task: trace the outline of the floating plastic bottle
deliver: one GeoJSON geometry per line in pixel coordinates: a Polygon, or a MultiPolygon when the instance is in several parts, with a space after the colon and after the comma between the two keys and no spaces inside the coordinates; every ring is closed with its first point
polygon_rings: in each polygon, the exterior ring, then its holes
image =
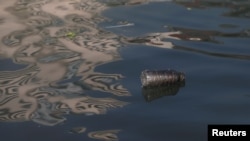
{"type": "Polygon", "coordinates": [[[185,83],[185,74],[181,72],[178,72],[174,70],[169,69],[167,70],[144,70],[141,74],[141,79],[142,87],[151,87],[164,86],[175,85],[179,83],[184,85],[185,83]]]}
{"type": "Polygon", "coordinates": [[[179,90],[179,88],[184,86],[185,84],[185,74],[181,72],[179,72],[175,70],[167,69],[169,70],[144,70],[141,74],[142,90],[142,94],[147,102],[149,102],[162,97],[167,96],[172,96],[177,94],[179,90]]]}

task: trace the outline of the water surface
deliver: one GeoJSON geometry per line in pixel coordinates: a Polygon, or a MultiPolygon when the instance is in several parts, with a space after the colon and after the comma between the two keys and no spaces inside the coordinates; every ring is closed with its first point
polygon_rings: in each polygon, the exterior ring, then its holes
{"type": "Polygon", "coordinates": [[[1,35],[0,54],[0,87],[0,122],[1,139],[11,141],[39,141],[70,140],[74,141],[83,140],[132,140],[161,141],[170,140],[181,141],[185,140],[196,141],[207,140],[207,124],[249,124],[249,79],[249,61],[250,55],[249,42],[249,2],[224,1],[220,2],[206,1],[165,1],[161,2],[105,1],[74,0],[70,1],[31,0],[31,1],[1,2],[5,8],[1,8],[0,23],[1,35]],[[162,96],[149,100],[144,97],[139,76],[144,69],[167,69],[169,68],[184,72],[186,76],[185,86],[163,91],[162,96]],[[107,6],[112,6],[109,10],[107,6]]]}

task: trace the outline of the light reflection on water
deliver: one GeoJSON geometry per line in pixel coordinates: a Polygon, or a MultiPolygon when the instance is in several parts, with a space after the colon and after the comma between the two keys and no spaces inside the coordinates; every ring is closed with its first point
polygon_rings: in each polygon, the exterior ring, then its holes
{"type": "MultiPolygon", "coordinates": [[[[124,96],[129,96],[130,94],[118,81],[124,77],[120,74],[106,74],[94,71],[95,67],[102,64],[120,59],[119,55],[117,51],[120,46],[119,38],[113,34],[102,30],[97,27],[97,24],[105,19],[100,17],[99,13],[107,8],[103,3],[85,0],[75,0],[71,1],[65,0],[38,0],[33,0],[29,1],[23,0],[18,0],[15,2],[9,1],[1,2],[0,28],[2,33],[0,34],[1,42],[0,49],[2,58],[8,58],[17,64],[24,64],[15,70],[7,68],[0,72],[0,122],[17,122],[32,121],[41,125],[52,126],[65,122],[66,115],[73,114],[97,115],[104,114],[110,109],[116,108],[120,108],[128,104],[128,102],[121,101],[113,97],[94,97],[87,93],[95,90],[101,93],[108,93],[117,97],[124,96]]],[[[89,137],[93,138],[109,140],[117,140],[116,134],[118,130],[107,130],[101,131],[89,132],[89,137]]]]}
{"type": "MultiPolygon", "coordinates": [[[[219,23],[216,29],[212,24],[209,29],[204,29],[202,22],[193,21],[184,26],[185,18],[176,18],[176,14],[165,21],[157,21],[157,14],[146,12],[153,20],[145,24],[144,28],[137,25],[142,25],[136,16],[130,18],[131,14],[123,14],[123,18],[118,13],[119,18],[112,17],[113,14],[107,14],[113,19],[106,19],[98,15],[109,6],[120,6],[126,10],[130,6],[135,9],[138,5],[139,13],[143,14],[138,4],[147,3],[147,0],[133,0],[113,1],[99,0],[95,1],[89,0],[18,0],[14,2],[0,2],[2,7],[0,17],[1,40],[0,47],[0,61],[11,60],[18,65],[14,67],[7,67],[0,70],[0,122],[18,122],[31,121],[43,126],[55,126],[65,123],[69,115],[80,114],[93,117],[105,115],[109,110],[126,106],[134,99],[132,98],[127,101],[119,100],[136,93],[136,89],[133,82],[128,82],[131,89],[135,91],[130,92],[121,82],[124,78],[122,73],[129,77],[135,73],[128,74],[132,69],[127,70],[128,64],[124,64],[124,70],[113,73],[96,72],[96,67],[115,61],[121,60],[119,49],[124,46],[143,46],[147,50],[146,46],[177,50],[195,54],[199,54],[223,58],[249,60],[248,48],[242,46],[236,51],[232,45],[228,50],[219,50],[214,47],[222,47],[240,39],[244,42],[249,38],[249,26],[244,23],[238,24],[235,19],[231,24],[228,19],[223,23],[219,23]],[[105,20],[103,27],[113,27],[109,29],[112,33],[101,29],[96,25],[105,20]],[[149,26],[156,26],[154,22],[165,23],[154,30],[149,26]],[[122,26],[132,22],[132,26],[122,26]],[[106,2],[106,5],[99,2],[106,2]]],[[[204,1],[175,1],[174,7],[183,12],[192,11],[194,15],[208,8],[214,7],[227,9],[224,16],[240,17],[244,21],[249,18],[249,12],[247,4],[234,1],[220,3],[204,1]],[[177,3],[186,6],[184,9],[177,3]]],[[[67,131],[78,134],[85,133],[90,138],[102,140],[118,140],[117,134],[122,131],[118,129],[98,128],[94,129],[81,123],[67,131]]],[[[134,121],[132,116],[144,118],[154,115],[159,111],[166,112],[158,108],[152,113],[146,113],[142,106],[135,107],[125,116],[115,115],[126,122],[124,126],[118,126],[114,128],[121,128],[144,123],[142,120],[134,121]],[[141,116],[138,111],[142,111],[141,116]]],[[[155,135],[164,135],[163,130],[159,129],[154,131],[140,128],[149,127],[146,123],[145,125],[135,127],[126,133],[132,132],[129,138],[136,137],[143,133],[156,132],[155,135]],[[136,132],[137,128],[142,130],[136,132]]],[[[135,65],[133,69],[138,71],[144,68],[140,66],[143,62],[148,68],[155,63],[151,58],[151,63],[139,58],[140,63],[135,65]]],[[[168,92],[175,95],[178,91],[179,87],[157,91],[160,97],[168,92]]],[[[168,133],[173,133],[169,138],[177,138],[178,128],[168,129],[168,133]]],[[[165,123],[161,118],[158,122],[153,121],[156,125],[160,124],[173,127],[175,123],[165,123]]],[[[147,11],[156,7],[149,5],[144,5],[147,11]]],[[[208,105],[202,105],[204,109],[212,110],[208,105]]],[[[173,6],[173,2],[167,2],[162,4],[173,6]]],[[[120,70],[110,66],[109,70],[120,70]]],[[[187,121],[181,126],[189,126],[187,121]]],[[[222,107],[217,111],[221,111],[226,108],[222,107]]],[[[158,140],[162,140],[160,136],[156,136],[158,140]]],[[[149,90],[145,95],[152,94],[149,90]]],[[[102,120],[94,121],[100,124],[102,120]]],[[[231,73],[224,73],[225,77],[231,73]]],[[[170,113],[177,113],[168,109],[170,113]]],[[[114,125],[119,121],[113,121],[114,125]]],[[[138,137],[141,141],[144,137],[138,137]]],[[[179,119],[174,118],[173,122],[179,119]]],[[[175,109],[180,110],[180,106],[175,109]]],[[[216,71],[224,71],[219,69],[216,71]]]]}

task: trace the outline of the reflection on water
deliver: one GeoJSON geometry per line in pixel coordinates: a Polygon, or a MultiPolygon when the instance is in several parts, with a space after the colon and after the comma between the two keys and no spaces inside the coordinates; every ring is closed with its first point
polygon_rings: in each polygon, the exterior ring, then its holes
{"type": "Polygon", "coordinates": [[[75,127],[71,129],[70,132],[70,133],[74,133],[78,134],[83,133],[87,130],[86,129],[85,127],[75,127]]]}
{"type": "Polygon", "coordinates": [[[209,30],[208,31],[204,30],[191,29],[187,29],[179,27],[169,27],[169,30],[172,31],[179,31],[182,33],[178,34],[172,34],[169,36],[177,37],[181,39],[182,40],[199,41],[208,42],[217,43],[221,43],[214,38],[215,37],[227,37],[231,38],[236,37],[250,37],[250,35],[247,30],[241,31],[239,32],[225,33],[217,31],[213,31],[209,30]]]}
{"type": "Polygon", "coordinates": [[[157,99],[161,98],[165,96],[173,96],[177,94],[180,88],[180,87],[184,87],[185,84],[183,83],[176,83],[172,85],[171,85],[155,87],[148,87],[150,88],[144,87],[142,89],[142,94],[144,97],[145,101],[150,102],[157,99]]]}
{"type": "Polygon", "coordinates": [[[225,7],[230,8],[232,9],[228,12],[224,14],[227,16],[238,17],[250,18],[250,5],[249,1],[245,0],[240,1],[238,0],[222,0],[218,1],[210,0],[174,0],[176,3],[181,4],[187,7],[192,8],[199,8],[216,7],[225,7]]]}
{"type": "MultiPolygon", "coordinates": [[[[150,2],[152,0],[42,0],[18,0],[14,1],[1,1],[0,4],[0,36],[1,40],[0,45],[0,59],[10,59],[18,65],[22,64],[24,66],[17,70],[10,70],[0,71],[0,122],[15,122],[32,121],[39,124],[49,126],[54,126],[65,121],[68,114],[77,114],[94,115],[105,114],[111,108],[121,108],[129,103],[125,101],[117,100],[122,96],[130,96],[129,91],[121,85],[120,81],[123,77],[119,72],[116,74],[107,74],[95,71],[96,67],[103,64],[121,59],[118,50],[124,44],[141,44],[158,47],[166,48],[177,49],[210,55],[242,59],[250,59],[249,55],[243,54],[221,53],[208,51],[202,48],[191,48],[174,45],[170,40],[183,40],[199,42],[207,42],[220,45],[221,41],[214,37],[236,37],[249,38],[249,28],[238,32],[226,33],[219,31],[208,31],[184,28],[171,25],[166,25],[168,31],[164,31],[159,33],[152,33],[138,37],[127,37],[119,36],[99,28],[96,25],[106,19],[99,14],[110,6],[125,5],[132,5],[150,2]],[[101,97],[93,97],[90,93],[97,90],[101,97]],[[109,93],[112,97],[105,97],[101,96],[104,93],[109,93]]],[[[173,1],[189,7],[198,7],[217,6],[230,7],[232,10],[224,14],[227,16],[239,16],[245,18],[249,18],[249,5],[235,1],[216,2],[199,1],[173,1]]],[[[167,95],[177,94],[179,87],[175,87],[143,91],[148,101],[167,95]],[[154,92],[154,96],[150,95],[154,92]]],[[[89,138],[104,140],[118,140],[117,135],[121,130],[106,130],[89,132],[88,133],[89,138]]],[[[84,133],[88,127],[75,127],[69,131],[73,133],[84,133]]],[[[224,28],[236,28],[238,25],[230,24],[221,24],[220,26],[224,28]]]]}
{"type": "MultiPolygon", "coordinates": [[[[250,58],[249,54],[245,53],[230,52],[225,50],[224,52],[219,52],[215,49],[202,47],[203,44],[207,42],[212,48],[213,44],[221,45],[225,44],[223,39],[250,39],[250,31],[249,27],[245,25],[245,23],[237,23],[221,23],[217,26],[221,28],[220,30],[210,29],[206,29],[194,26],[191,28],[184,27],[180,27],[175,25],[169,24],[164,25],[162,32],[150,33],[144,36],[133,38],[126,38],[125,41],[127,43],[133,43],[164,48],[172,49],[176,49],[186,51],[190,51],[196,53],[204,54],[206,55],[219,57],[239,59],[249,60],[250,58]],[[196,42],[201,44],[201,48],[196,48],[190,47],[183,45],[178,45],[173,42],[179,40],[196,42]],[[241,24],[244,25],[240,28],[241,24]]],[[[173,2],[183,5],[187,7],[186,11],[182,12],[192,12],[192,8],[196,9],[203,8],[228,8],[226,12],[222,15],[227,16],[239,17],[249,19],[249,8],[250,3],[247,1],[223,1],[217,2],[218,1],[201,0],[174,0],[173,2]],[[231,13],[239,13],[237,15],[231,13]],[[239,10],[240,12],[236,12],[239,10]]],[[[197,21],[200,19],[193,19],[192,23],[199,25],[208,24],[203,21],[197,21]]]]}
{"type": "MultiPolygon", "coordinates": [[[[104,19],[98,14],[106,8],[105,4],[96,1],[88,0],[18,0],[16,1],[1,1],[0,27],[1,31],[0,37],[1,41],[0,49],[1,57],[10,58],[17,64],[24,64],[27,66],[19,70],[5,71],[0,72],[0,121],[5,122],[32,121],[43,125],[52,126],[59,124],[66,120],[65,115],[72,113],[75,114],[97,115],[106,113],[108,109],[123,107],[129,103],[112,98],[99,98],[90,96],[87,92],[95,90],[112,94],[116,96],[128,96],[131,94],[117,81],[124,77],[119,74],[105,74],[94,71],[95,67],[102,64],[119,59],[119,55],[117,51],[120,46],[119,38],[111,33],[98,29],[96,25],[104,19]]],[[[89,137],[93,138],[109,140],[117,140],[116,130],[112,131],[106,131],[89,133],[89,137]]],[[[71,132],[83,133],[87,128],[74,128],[71,132]]]]}
{"type": "MultiPolygon", "coordinates": [[[[97,115],[106,113],[108,109],[123,107],[129,103],[113,98],[103,98],[93,97],[87,93],[93,91],[97,91],[109,93],[118,96],[130,96],[130,93],[117,81],[124,77],[120,74],[106,74],[94,71],[95,67],[108,62],[120,59],[118,50],[121,45],[120,41],[122,37],[116,35],[98,28],[97,24],[106,19],[100,16],[100,13],[107,8],[108,2],[106,4],[99,1],[87,0],[17,0],[15,1],[1,1],[1,8],[0,23],[1,35],[0,33],[1,42],[0,46],[1,58],[11,58],[14,63],[19,64],[24,64],[27,66],[17,70],[8,70],[0,72],[0,121],[5,122],[32,121],[42,125],[53,126],[61,123],[66,120],[65,115],[72,113],[76,114],[97,115]]],[[[92,132],[87,135],[91,138],[106,140],[117,140],[118,129],[105,131],[92,132]]],[[[83,133],[87,129],[77,127],[72,129],[72,132],[83,133]]],[[[130,1],[123,1],[127,4],[137,4],[148,1],[130,1]]]]}
{"type": "Polygon", "coordinates": [[[199,48],[191,48],[183,46],[174,45],[173,43],[169,41],[169,39],[182,40],[186,40],[200,42],[209,42],[218,44],[221,42],[218,40],[214,39],[215,36],[230,37],[242,37],[249,38],[250,36],[247,34],[250,34],[245,32],[241,33],[228,33],[222,34],[218,32],[208,31],[209,32],[188,29],[188,30],[183,29],[179,29],[178,31],[165,32],[159,33],[152,33],[144,37],[140,37],[131,39],[129,39],[125,42],[132,43],[138,43],[150,46],[161,47],[159,48],[176,49],[194,52],[212,56],[223,57],[227,58],[244,59],[248,60],[250,59],[250,55],[246,54],[226,53],[215,52],[209,51],[205,49],[199,48]]]}
{"type": "Polygon", "coordinates": [[[103,131],[97,131],[88,133],[88,135],[90,138],[102,140],[107,141],[117,141],[118,139],[117,135],[115,135],[121,131],[119,130],[105,130],[103,131]]]}
{"type": "Polygon", "coordinates": [[[128,91],[119,84],[115,82],[123,77],[119,74],[105,74],[94,72],[94,68],[101,64],[119,59],[119,55],[116,50],[120,45],[116,36],[104,31],[99,30],[95,25],[103,19],[97,14],[106,8],[104,4],[92,1],[73,1],[29,0],[30,1],[20,0],[14,3],[6,2],[2,3],[8,6],[2,11],[3,21],[0,27],[5,33],[0,35],[2,39],[1,52],[5,52],[3,56],[12,58],[15,63],[24,64],[30,64],[24,69],[13,71],[4,71],[0,72],[1,82],[1,121],[23,121],[30,120],[45,125],[55,125],[65,120],[63,115],[68,113],[103,114],[109,108],[122,107],[128,103],[110,98],[95,98],[84,94],[89,90],[97,90],[110,93],[119,96],[129,96],[128,91]],[[8,27],[9,22],[16,25],[8,27]]]}

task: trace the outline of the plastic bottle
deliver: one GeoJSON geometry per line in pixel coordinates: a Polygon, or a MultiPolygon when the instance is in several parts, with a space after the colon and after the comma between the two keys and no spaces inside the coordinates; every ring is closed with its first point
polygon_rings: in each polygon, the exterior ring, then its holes
{"type": "Polygon", "coordinates": [[[167,70],[144,70],[141,74],[141,79],[142,87],[151,87],[164,86],[175,85],[179,83],[180,84],[184,85],[185,83],[185,74],[181,72],[177,72],[176,70],[169,69],[167,70]]]}

